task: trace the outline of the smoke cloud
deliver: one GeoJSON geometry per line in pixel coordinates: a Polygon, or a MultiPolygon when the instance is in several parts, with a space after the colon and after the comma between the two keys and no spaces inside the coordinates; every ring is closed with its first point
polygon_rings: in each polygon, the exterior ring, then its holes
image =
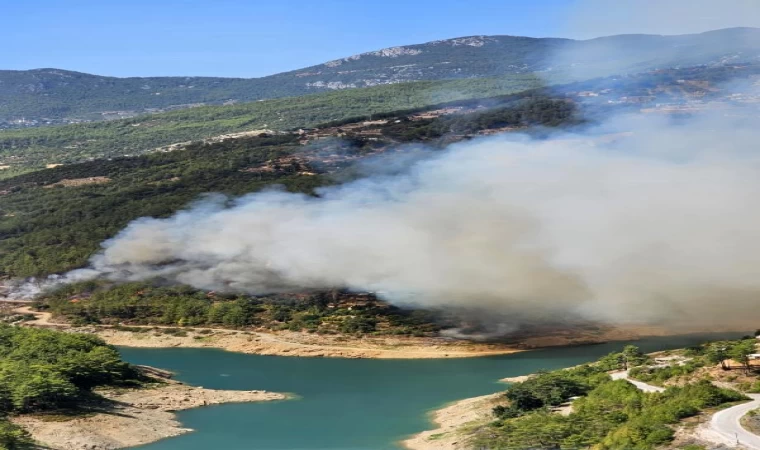
{"type": "Polygon", "coordinates": [[[618,0],[613,2],[604,0],[576,0],[568,11],[560,35],[587,40],[560,43],[550,51],[545,61],[547,68],[541,75],[549,85],[609,76],[617,76],[663,68],[721,64],[727,62],[757,62],[760,57],[760,9],[756,0],[727,0],[719,2],[712,0],[618,0]]]}
{"type": "Polygon", "coordinates": [[[159,278],[204,289],[258,293],[341,286],[352,289],[374,291],[391,302],[424,306],[456,306],[530,318],[578,317],[615,322],[675,322],[704,323],[731,318],[760,318],[756,304],[760,294],[760,213],[754,205],[760,196],[760,156],[753,148],[760,139],[759,131],[723,117],[707,117],[683,123],[640,117],[623,117],[584,135],[567,134],[543,141],[512,135],[457,144],[426,159],[415,161],[406,169],[320,190],[317,197],[272,190],[237,198],[209,195],[169,219],[139,218],[103,246],[88,269],[73,272],[56,282],[101,277],[120,281],[159,278]]]}

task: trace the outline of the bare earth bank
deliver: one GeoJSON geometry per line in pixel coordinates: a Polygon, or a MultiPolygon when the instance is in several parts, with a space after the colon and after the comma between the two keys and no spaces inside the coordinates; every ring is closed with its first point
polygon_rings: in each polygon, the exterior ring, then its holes
{"type": "Polygon", "coordinates": [[[27,306],[13,309],[15,313],[34,315],[36,319],[23,323],[27,326],[49,327],[67,331],[97,334],[109,344],[130,347],[153,348],[181,347],[192,348],[214,348],[241,353],[279,356],[408,359],[473,357],[514,353],[522,350],[514,345],[472,342],[448,338],[376,336],[362,336],[322,335],[291,331],[269,332],[246,331],[197,327],[182,328],[162,326],[133,326],[121,328],[105,326],[71,327],[68,323],[56,321],[50,313],[36,311],[27,306]],[[181,333],[166,332],[181,329],[181,333]]]}
{"type": "Polygon", "coordinates": [[[245,332],[225,330],[206,331],[186,330],[186,336],[180,336],[165,334],[159,331],[134,332],[105,328],[91,330],[111,345],[134,347],[168,347],[217,348],[229,351],[251,354],[287,356],[398,359],[451,358],[484,356],[514,353],[521,350],[514,347],[496,344],[485,344],[441,338],[390,337],[386,336],[358,337],[330,336],[296,332],[279,332],[273,333],[245,332]]]}
{"type": "Polygon", "coordinates": [[[50,313],[34,311],[27,306],[14,309],[15,313],[35,315],[36,319],[24,323],[29,326],[51,327],[67,331],[97,334],[109,344],[120,346],[150,348],[180,347],[195,348],[214,348],[241,353],[286,356],[395,359],[456,358],[508,354],[536,348],[575,345],[631,340],[647,336],[664,336],[695,332],[743,330],[754,329],[733,325],[707,330],[701,327],[692,329],[684,328],[631,325],[554,326],[535,329],[528,333],[514,337],[508,342],[480,342],[447,337],[365,336],[313,334],[308,332],[236,330],[196,327],[139,326],[119,327],[100,326],[72,327],[66,323],[56,321],[50,313]]]}
{"type": "Polygon", "coordinates": [[[419,433],[401,442],[403,446],[411,450],[437,450],[442,449],[463,450],[468,448],[466,432],[462,431],[462,426],[466,424],[475,426],[483,424],[493,419],[491,409],[498,404],[503,392],[483,396],[466,399],[452,403],[431,413],[431,419],[437,428],[419,433]]]}
{"type": "Polygon", "coordinates": [[[69,419],[61,416],[25,415],[16,417],[11,420],[29,431],[35,440],[47,448],[59,450],[109,450],[141,445],[192,431],[177,421],[174,411],[221,403],[271,401],[288,399],[289,395],[262,391],[244,391],[214,390],[189,386],[169,379],[164,384],[142,389],[107,389],[96,392],[106,399],[96,412],[69,419]]]}
{"type": "Polygon", "coordinates": [[[170,347],[215,348],[236,352],[251,354],[286,356],[395,359],[458,358],[509,354],[538,348],[588,344],[616,341],[634,340],[643,337],[672,335],[704,330],[690,330],[635,326],[599,327],[592,329],[577,328],[535,330],[532,334],[514,338],[510,343],[480,342],[447,337],[418,337],[325,335],[286,331],[268,332],[196,328],[183,328],[185,335],[165,334],[161,327],[154,328],[146,327],[140,332],[127,331],[102,326],[71,330],[95,333],[112,345],[135,347],[170,347]]]}

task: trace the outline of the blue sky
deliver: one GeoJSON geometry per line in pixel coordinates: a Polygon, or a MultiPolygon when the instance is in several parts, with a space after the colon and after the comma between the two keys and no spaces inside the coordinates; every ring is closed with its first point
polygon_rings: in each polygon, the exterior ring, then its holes
{"type": "MultiPolygon", "coordinates": [[[[3,44],[1,69],[23,69],[51,67],[115,76],[193,75],[255,77],[295,69],[358,53],[387,47],[476,34],[583,37],[620,32],[650,31],[663,32],[670,24],[664,23],[652,30],[641,28],[643,24],[652,23],[652,16],[641,6],[654,0],[348,0],[121,0],[0,0],[0,40],[3,44]],[[627,21],[636,12],[643,14],[638,27],[621,27],[618,21],[627,21]],[[630,2],[630,11],[619,5],[630,2]]],[[[688,0],[688,7],[679,8],[678,3],[686,0],[658,0],[657,5],[671,1],[676,11],[667,17],[678,17],[681,24],[686,23],[682,12],[696,10],[705,17],[716,17],[716,12],[693,8],[694,3],[721,4],[720,12],[725,12],[727,3],[759,0],[688,0]]],[[[701,28],[734,23],[729,16],[724,22],[699,23],[701,28]]],[[[740,16],[745,18],[749,15],[745,9],[740,16]]]]}
{"type": "Polygon", "coordinates": [[[437,0],[385,0],[375,1],[353,0],[216,0],[212,1],[152,0],[46,0],[22,1],[0,0],[0,42],[4,42],[0,66],[4,69],[22,69],[52,67],[116,76],[167,75],[260,76],[298,68],[353,54],[391,46],[418,43],[437,39],[476,34],[505,34],[543,36],[555,34],[568,0],[480,0],[476,2],[437,0]]]}

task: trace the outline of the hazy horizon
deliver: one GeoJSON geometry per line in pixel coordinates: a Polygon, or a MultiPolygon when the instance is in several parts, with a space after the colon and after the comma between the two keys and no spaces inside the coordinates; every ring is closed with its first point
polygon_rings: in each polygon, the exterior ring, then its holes
{"type": "MultiPolygon", "coordinates": [[[[255,79],[302,69],[309,66],[300,66],[297,68],[265,75],[254,77],[241,77],[217,75],[197,75],[193,74],[173,75],[155,75],[149,74],[128,76],[108,75],[99,73],[85,72],[64,67],[58,67],[47,66],[43,67],[36,67],[25,69],[12,69],[0,68],[0,71],[20,71],[18,72],[41,70],[61,70],[99,76],[118,78],[145,78],[168,77],[197,77],[243,79],[255,79]]],[[[630,35],[675,36],[707,33],[712,32],[733,29],[747,28],[760,29],[760,27],[727,27],[695,33],[671,34],[626,33],[608,35],[585,39],[576,39],[557,36],[536,37],[536,39],[548,38],[563,39],[569,39],[582,41],[598,39],[608,37],[630,35]]],[[[423,45],[434,41],[421,42],[404,44],[399,46],[423,45]]],[[[454,36],[440,40],[446,40],[476,36],[475,34],[470,36],[454,36]]],[[[388,47],[382,47],[368,50],[359,54],[369,53],[373,51],[381,50],[388,47]]],[[[336,59],[346,58],[356,54],[345,55],[336,59]]],[[[486,35],[489,36],[515,36],[513,35],[486,35]]],[[[324,61],[315,65],[324,63],[329,61],[324,61]]],[[[521,37],[533,37],[531,36],[518,36],[521,37]]]]}
{"type": "Polygon", "coordinates": [[[760,9],[749,0],[728,0],[718,5],[708,0],[622,1],[611,5],[595,0],[540,0],[529,4],[515,0],[488,0],[477,8],[451,0],[408,3],[392,0],[380,4],[353,4],[349,7],[342,2],[315,3],[298,1],[276,4],[227,0],[212,3],[172,0],[157,4],[140,0],[125,5],[81,0],[62,5],[51,0],[44,0],[33,5],[19,3],[6,6],[0,30],[0,40],[14,44],[6,48],[3,70],[25,70],[53,68],[114,77],[194,76],[256,78],[319,64],[336,59],[386,48],[475,35],[503,35],[584,39],[621,34],[688,34],[733,27],[760,27],[760,9]]]}

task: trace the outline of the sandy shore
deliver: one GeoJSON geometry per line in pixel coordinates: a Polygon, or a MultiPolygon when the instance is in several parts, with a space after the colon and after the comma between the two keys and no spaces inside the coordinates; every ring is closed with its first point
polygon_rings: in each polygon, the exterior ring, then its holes
{"type": "Polygon", "coordinates": [[[36,320],[26,321],[24,325],[56,328],[61,330],[96,334],[112,345],[145,348],[181,347],[186,348],[215,348],[239,353],[286,356],[397,359],[461,358],[509,354],[523,350],[512,345],[473,342],[443,337],[425,338],[382,336],[365,336],[361,337],[334,335],[323,335],[291,331],[271,332],[245,331],[196,327],[183,328],[160,326],[130,326],[134,331],[105,326],[72,327],[66,323],[56,322],[50,313],[34,311],[28,305],[14,309],[15,313],[36,315],[36,320]],[[167,329],[183,331],[182,335],[165,333],[167,329]]]}
{"type": "Polygon", "coordinates": [[[270,332],[243,331],[201,328],[183,328],[187,336],[178,336],[164,333],[163,330],[170,327],[142,327],[150,330],[139,332],[126,331],[102,326],[79,329],[79,331],[96,333],[111,345],[138,347],[170,347],[215,348],[241,353],[283,356],[402,359],[455,358],[488,356],[509,354],[537,348],[577,345],[630,340],[651,336],[666,336],[707,330],[683,329],[667,329],[659,327],[639,326],[599,327],[591,329],[573,328],[544,330],[521,338],[513,343],[484,343],[444,337],[417,338],[413,337],[324,335],[290,331],[270,332]]]}
{"type": "MultiPolygon", "coordinates": [[[[302,332],[280,331],[250,331],[196,327],[183,328],[162,326],[132,326],[120,328],[104,326],[72,327],[65,323],[57,322],[50,313],[34,311],[27,306],[13,309],[18,314],[34,314],[37,318],[24,324],[31,326],[54,327],[62,330],[96,334],[112,345],[147,348],[181,347],[190,348],[214,348],[241,353],[280,356],[399,359],[457,358],[502,355],[538,348],[576,345],[631,340],[649,336],[663,336],[708,331],[703,329],[697,329],[632,325],[623,326],[554,327],[534,330],[508,343],[485,343],[447,337],[423,337],[324,335],[302,332]],[[168,328],[182,333],[167,333],[168,328]],[[128,331],[123,328],[128,328],[140,331],[128,331]]],[[[709,331],[730,331],[731,327],[714,329],[709,331]]]]}
{"type": "Polygon", "coordinates": [[[512,384],[513,383],[520,383],[526,381],[532,377],[532,375],[521,375],[523,376],[508,377],[500,379],[499,382],[512,384]]]}
{"type": "Polygon", "coordinates": [[[214,390],[189,386],[169,379],[164,384],[142,389],[110,389],[97,391],[105,400],[91,406],[90,412],[77,416],[47,415],[25,415],[12,418],[13,422],[28,430],[34,439],[46,448],[61,450],[109,450],[141,445],[192,431],[177,421],[174,411],[210,405],[235,402],[252,402],[282,400],[287,399],[289,395],[262,391],[240,391],[214,390]]]}
{"type": "Polygon", "coordinates": [[[500,403],[501,392],[488,395],[466,399],[452,403],[431,413],[431,419],[437,428],[419,433],[400,443],[409,450],[438,450],[442,449],[461,450],[469,448],[467,444],[467,432],[461,428],[465,425],[470,426],[477,426],[493,420],[491,409],[500,403]]]}
{"type": "Polygon", "coordinates": [[[508,354],[520,351],[516,348],[502,345],[473,343],[442,338],[356,337],[327,336],[293,332],[264,333],[223,330],[200,330],[194,329],[184,330],[187,336],[177,336],[164,333],[160,330],[141,332],[134,332],[101,327],[90,330],[112,345],[135,347],[168,347],[215,348],[236,352],[251,354],[289,356],[397,359],[454,358],[508,354]]]}

